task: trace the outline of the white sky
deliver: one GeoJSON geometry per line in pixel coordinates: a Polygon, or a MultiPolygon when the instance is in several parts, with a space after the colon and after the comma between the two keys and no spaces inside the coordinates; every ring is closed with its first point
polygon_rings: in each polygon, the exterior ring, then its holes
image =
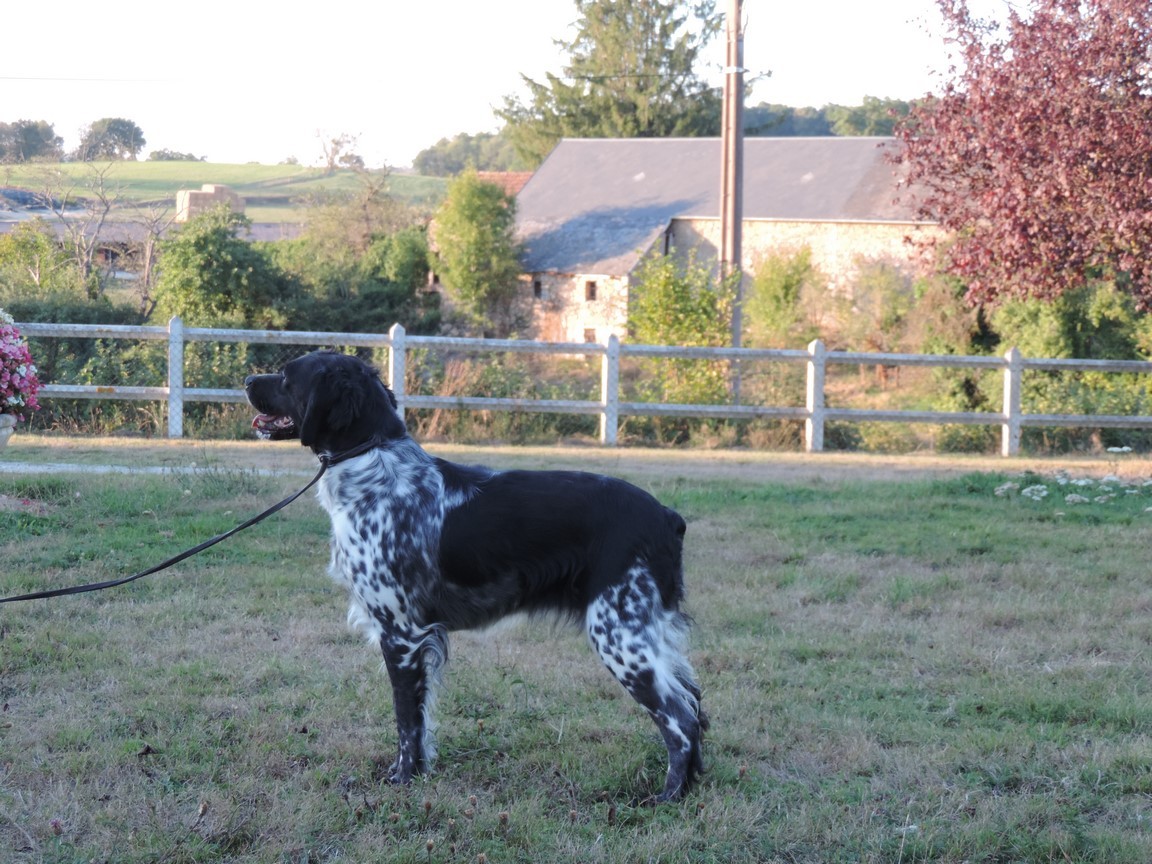
{"type": "MultiPolygon", "coordinates": [[[[508,93],[522,94],[520,73],[539,80],[547,70],[559,74],[566,58],[552,40],[568,37],[577,12],[573,0],[385,0],[371,4],[299,4],[259,0],[206,0],[173,4],[125,0],[110,4],[59,0],[51,3],[10,3],[3,13],[5,38],[0,55],[0,121],[47,120],[72,150],[82,128],[100,117],[122,117],[136,122],[146,136],[146,150],[169,149],[208,157],[209,161],[278,163],[291,156],[308,165],[320,161],[317,131],[358,135],[357,149],[370,167],[408,165],[420,150],[456,133],[495,131],[499,124],[492,112],[508,93]]],[[[913,99],[934,88],[932,73],[947,68],[945,45],[928,31],[939,21],[934,0],[745,0],[745,67],[773,74],[757,84],[747,105],[770,102],[796,106],[861,103],[864,96],[913,99]]],[[[698,71],[718,81],[725,54],[722,36],[710,45],[709,69],[698,71]]]]}

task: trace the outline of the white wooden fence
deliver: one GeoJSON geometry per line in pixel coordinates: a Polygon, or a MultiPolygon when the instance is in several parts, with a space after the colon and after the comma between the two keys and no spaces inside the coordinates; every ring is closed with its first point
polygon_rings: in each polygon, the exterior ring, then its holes
{"type": "Polygon", "coordinates": [[[1001,452],[1005,457],[1018,454],[1022,427],[1152,428],[1152,416],[1108,415],[1023,414],[1021,410],[1021,379],[1027,370],[1152,373],[1151,362],[1024,358],[1015,347],[1001,357],[875,353],[828,351],[820,340],[813,341],[806,350],[699,348],[626,344],[612,336],[606,344],[409,336],[398,323],[386,334],[186,328],[179,318],[172,318],[168,327],[149,326],[18,323],[23,333],[40,338],[87,338],[166,341],[168,345],[168,383],[162,387],[45,384],[40,398],[146,400],[167,402],[167,436],[177,438],[183,435],[183,407],[186,402],[245,402],[244,390],[185,387],[184,380],[184,345],[189,342],[221,342],[310,346],[321,345],[388,349],[387,379],[401,407],[482,410],[598,415],[601,443],[615,446],[621,416],[664,416],[737,419],[768,418],[803,420],[805,428],[805,450],[815,452],[823,450],[825,424],[831,421],[987,425],[1001,426],[1001,452]],[[423,348],[464,352],[513,352],[562,355],[601,355],[600,400],[591,401],[441,396],[406,394],[404,385],[407,351],[423,348]],[[805,406],[695,405],[620,401],[619,373],[621,357],[661,357],[804,364],[806,368],[806,402],[805,406]],[[999,412],[957,412],[855,409],[826,407],[825,374],[831,364],[999,369],[1003,375],[1003,410],[999,412]]]}

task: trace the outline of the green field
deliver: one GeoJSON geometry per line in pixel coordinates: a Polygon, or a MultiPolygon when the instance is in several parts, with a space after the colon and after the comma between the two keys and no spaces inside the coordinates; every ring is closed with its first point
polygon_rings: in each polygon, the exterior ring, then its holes
{"type": "MultiPolygon", "coordinates": [[[[288,165],[236,164],[219,164],[199,162],[123,162],[95,164],[79,163],[8,165],[0,166],[0,184],[36,190],[45,188],[45,172],[62,172],[76,188],[76,194],[83,195],[84,184],[92,179],[94,168],[108,169],[105,178],[124,204],[144,202],[163,202],[174,208],[177,190],[198,189],[205,183],[226,184],[248,201],[246,213],[254,222],[299,221],[299,202],[307,196],[322,191],[335,192],[356,190],[358,181],[353,171],[341,170],[329,178],[321,168],[288,165]]],[[[434,207],[444,193],[445,179],[395,173],[391,178],[391,192],[398,198],[422,207],[434,207]]],[[[123,207],[120,216],[130,209],[123,207]]]]}
{"type": "MultiPolygon", "coordinates": [[[[382,783],[396,735],[379,655],[343,627],[344,599],[326,577],[327,519],[312,500],[301,500],[266,523],[164,574],[107,593],[0,608],[0,860],[22,862],[512,862],[1147,862],[1152,859],[1152,689],[1147,551],[1152,540],[1152,494],[1145,461],[1038,463],[651,451],[450,448],[446,456],[505,465],[589,467],[631,477],[686,516],[689,609],[696,621],[692,653],[712,721],[703,786],[682,803],[651,808],[633,804],[663,782],[663,749],[654,728],[596,661],[580,634],[543,625],[455,638],[440,707],[440,759],[434,775],[403,790],[382,783]]],[[[235,524],[300,485],[302,478],[258,476],[251,465],[308,472],[315,461],[296,445],[115,443],[17,436],[0,460],[188,465],[207,470],[197,475],[157,477],[0,472],[0,594],[132,572],[235,524]]]]}

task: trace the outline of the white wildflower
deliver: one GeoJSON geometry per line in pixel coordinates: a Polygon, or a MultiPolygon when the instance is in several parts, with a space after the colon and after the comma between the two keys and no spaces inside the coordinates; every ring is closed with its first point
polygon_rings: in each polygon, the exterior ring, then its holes
{"type": "Polygon", "coordinates": [[[1087,486],[1091,486],[1095,482],[1090,478],[1082,478],[1072,481],[1074,485],[1082,487],[1087,486]]]}
{"type": "Polygon", "coordinates": [[[1101,504],[1107,503],[1117,497],[1115,494],[1099,495],[1092,500],[1096,503],[1101,504]]]}
{"type": "Polygon", "coordinates": [[[1107,452],[1119,454],[1128,453],[1132,452],[1132,448],[1128,446],[1123,446],[1121,447],[1111,447],[1107,448],[1107,452]]]}
{"type": "Polygon", "coordinates": [[[999,497],[1004,497],[1011,493],[1020,489],[1020,484],[1013,482],[1006,482],[995,489],[994,494],[999,497]]]}
{"type": "Polygon", "coordinates": [[[1089,502],[1089,499],[1081,495],[1073,493],[1065,496],[1065,503],[1070,504],[1084,504],[1089,502]]]}
{"type": "Polygon", "coordinates": [[[1049,493],[1047,487],[1043,485],[1034,485],[1026,488],[1021,491],[1021,495],[1035,501],[1043,500],[1049,493]]]}

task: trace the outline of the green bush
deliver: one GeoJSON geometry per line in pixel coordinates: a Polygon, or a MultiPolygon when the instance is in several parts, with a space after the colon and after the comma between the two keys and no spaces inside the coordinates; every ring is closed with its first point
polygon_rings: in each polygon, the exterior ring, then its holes
{"type": "Polygon", "coordinates": [[[276,328],[285,326],[300,292],[300,286],[290,275],[281,270],[264,250],[241,237],[239,233],[250,225],[250,220],[222,206],[194,218],[161,243],[158,269],[160,274],[155,293],[157,314],[163,317],[180,316],[187,325],[250,328],[276,328]]]}
{"type": "MultiPolygon", "coordinates": [[[[1050,302],[1032,300],[1007,302],[993,313],[991,321],[1004,346],[1016,346],[1025,357],[1134,360],[1147,358],[1152,342],[1152,322],[1138,310],[1132,297],[1110,282],[1099,281],[1071,291],[1050,302]]],[[[1021,388],[1022,410],[1026,413],[1052,414],[1149,415],[1152,409],[1146,376],[1086,371],[1028,371],[1024,376],[1021,388]]],[[[1128,446],[1145,451],[1152,443],[1152,433],[1144,431],[1087,427],[1065,428],[1024,428],[1021,441],[1025,448],[1045,451],[1094,450],[1115,446],[1128,446]]]]}
{"type": "MultiPolygon", "coordinates": [[[[163,386],[166,377],[163,371],[156,375],[153,357],[157,351],[163,360],[163,347],[153,343],[139,343],[128,348],[113,340],[90,338],[29,338],[28,343],[43,383],[163,386]]],[[[40,411],[29,415],[29,428],[42,430],[87,431],[103,433],[125,430],[148,432],[156,430],[156,405],[120,401],[44,399],[40,411]]],[[[131,307],[115,305],[104,299],[89,300],[67,292],[50,292],[41,297],[25,295],[6,300],[8,312],[20,322],[128,325],[142,324],[142,315],[131,307]]]]}
{"type": "Polygon", "coordinates": [[[806,345],[820,335],[821,310],[828,305],[827,289],[828,279],[811,261],[811,249],[806,246],[794,251],[767,254],[756,263],[745,302],[744,317],[748,341],[751,346],[770,348],[794,348],[806,345]]]}
{"type": "MultiPolygon", "coordinates": [[[[651,255],[642,262],[636,272],[629,313],[629,335],[635,343],[692,347],[723,347],[731,344],[730,324],[735,293],[733,280],[717,280],[712,264],[699,263],[693,254],[684,259],[671,256],[651,255]]],[[[622,387],[629,386],[638,401],[684,404],[726,404],[732,371],[727,361],[674,358],[654,358],[638,362],[640,373],[629,385],[622,380],[622,387]]],[[[680,443],[685,442],[701,421],[684,418],[652,418],[648,423],[636,424],[663,442],[680,443]]]]}
{"type": "MultiPolygon", "coordinates": [[[[445,396],[542,400],[591,401],[598,397],[599,370],[598,357],[594,362],[553,358],[534,358],[526,355],[490,356],[446,355],[431,351],[413,351],[408,354],[406,385],[407,393],[445,396]]],[[[598,418],[594,416],[497,410],[409,409],[405,416],[413,433],[424,439],[444,439],[456,442],[552,443],[559,439],[592,437],[598,435],[598,418]]]]}

